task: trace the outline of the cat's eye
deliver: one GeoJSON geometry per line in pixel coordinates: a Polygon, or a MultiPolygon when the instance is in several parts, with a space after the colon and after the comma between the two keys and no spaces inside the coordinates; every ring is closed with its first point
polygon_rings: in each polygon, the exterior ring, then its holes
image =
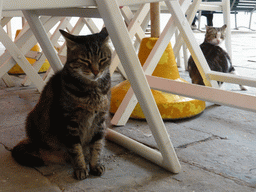
{"type": "Polygon", "coordinates": [[[82,59],[80,57],[80,60],[79,58],[80,62],[86,64],[88,67],[91,63],[91,61],[90,60],[82,59]]]}
{"type": "Polygon", "coordinates": [[[102,65],[107,61],[110,59],[107,57],[104,58],[102,58],[99,60],[99,64],[102,65]]]}

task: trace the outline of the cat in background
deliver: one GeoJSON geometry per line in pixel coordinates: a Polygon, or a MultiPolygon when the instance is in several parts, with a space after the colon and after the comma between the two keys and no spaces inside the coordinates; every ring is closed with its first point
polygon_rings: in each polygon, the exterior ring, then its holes
{"type": "MultiPolygon", "coordinates": [[[[206,32],[204,41],[200,46],[201,49],[204,55],[211,70],[219,72],[236,74],[237,76],[237,73],[232,65],[231,59],[230,58],[227,52],[222,49],[219,45],[224,41],[227,26],[226,24],[219,28],[218,27],[206,26],[206,32]]],[[[205,85],[204,84],[203,80],[200,74],[192,57],[191,55],[188,61],[188,68],[189,74],[193,84],[205,85]]],[[[239,85],[241,90],[246,90],[245,86],[239,85]]],[[[219,86],[220,85],[224,82],[218,82],[219,86]]]]}
{"type": "Polygon", "coordinates": [[[89,174],[99,176],[103,174],[105,168],[100,161],[100,156],[104,143],[104,138],[109,110],[110,100],[110,92],[111,82],[109,70],[111,59],[111,52],[108,46],[108,33],[104,27],[100,33],[84,36],[74,36],[60,29],[60,33],[64,36],[67,43],[67,60],[63,69],[55,74],[48,82],[43,90],[39,100],[35,107],[28,115],[26,121],[26,134],[27,138],[16,145],[12,150],[12,155],[15,160],[22,165],[33,167],[34,166],[41,166],[53,163],[62,164],[70,161],[73,165],[75,177],[79,180],[87,178],[89,174]]]}

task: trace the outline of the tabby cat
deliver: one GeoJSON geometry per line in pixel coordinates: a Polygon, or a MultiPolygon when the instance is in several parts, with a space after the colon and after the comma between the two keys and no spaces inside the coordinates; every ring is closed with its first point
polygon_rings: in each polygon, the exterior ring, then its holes
{"type": "MultiPolygon", "coordinates": [[[[200,46],[201,49],[204,55],[211,70],[219,72],[237,74],[234,67],[233,68],[231,60],[227,52],[224,51],[219,45],[224,41],[225,37],[226,29],[227,25],[223,25],[222,27],[218,28],[219,27],[206,26],[206,32],[204,41],[200,46]]],[[[201,85],[205,85],[204,84],[203,80],[200,74],[192,57],[190,56],[189,60],[188,61],[188,69],[191,80],[192,78],[192,83],[201,85]]],[[[241,90],[246,90],[245,86],[240,85],[241,90]]],[[[224,82],[218,82],[219,86],[220,85],[224,82]]]]}
{"type": "Polygon", "coordinates": [[[79,180],[87,178],[89,174],[99,176],[103,174],[105,169],[100,160],[100,156],[103,146],[110,101],[110,92],[111,82],[109,69],[111,58],[111,52],[108,46],[108,33],[104,27],[100,33],[84,36],[74,36],[60,29],[60,33],[64,36],[67,43],[67,60],[63,69],[55,74],[48,82],[43,90],[39,100],[35,107],[28,115],[26,121],[26,134],[27,138],[16,145],[12,150],[12,155],[15,160],[22,165],[29,166],[41,166],[53,163],[62,164],[68,162],[72,162],[75,177],[79,180]]]}

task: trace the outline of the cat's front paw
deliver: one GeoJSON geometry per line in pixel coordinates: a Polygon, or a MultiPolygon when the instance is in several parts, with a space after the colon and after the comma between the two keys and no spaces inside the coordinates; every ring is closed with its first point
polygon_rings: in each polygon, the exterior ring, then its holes
{"type": "Polygon", "coordinates": [[[80,169],[76,169],[74,170],[74,174],[76,178],[76,179],[81,180],[82,180],[86,179],[89,175],[89,171],[86,167],[86,169],[82,168],[80,169]]]}
{"type": "Polygon", "coordinates": [[[91,174],[95,176],[99,176],[103,175],[103,174],[105,171],[105,166],[101,164],[99,164],[95,166],[90,168],[90,174],[91,174]]]}

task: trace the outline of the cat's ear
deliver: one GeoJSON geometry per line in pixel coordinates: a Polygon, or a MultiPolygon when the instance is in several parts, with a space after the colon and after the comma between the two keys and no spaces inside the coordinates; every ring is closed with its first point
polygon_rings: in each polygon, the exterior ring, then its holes
{"type": "Polygon", "coordinates": [[[106,28],[107,27],[103,27],[101,31],[100,30],[100,34],[102,34],[106,36],[108,36],[108,32],[106,28]]]}
{"type": "Polygon", "coordinates": [[[65,39],[70,39],[71,40],[73,36],[73,35],[70,34],[65,31],[60,29],[61,30],[59,30],[62,35],[65,39]]]}
{"type": "Polygon", "coordinates": [[[227,27],[227,25],[225,24],[220,28],[223,30],[225,30],[227,27]]]}
{"type": "Polygon", "coordinates": [[[61,30],[59,30],[62,35],[65,39],[67,43],[68,46],[73,46],[71,45],[75,44],[74,39],[73,41],[74,37],[72,34],[66,32],[66,31],[59,29],[61,30]]]}
{"type": "Polygon", "coordinates": [[[101,31],[100,32],[101,36],[102,34],[103,40],[103,44],[107,43],[109,39],[109,35],[107,30],[105,26],[104,29],[103,27],[101,31]]]}

